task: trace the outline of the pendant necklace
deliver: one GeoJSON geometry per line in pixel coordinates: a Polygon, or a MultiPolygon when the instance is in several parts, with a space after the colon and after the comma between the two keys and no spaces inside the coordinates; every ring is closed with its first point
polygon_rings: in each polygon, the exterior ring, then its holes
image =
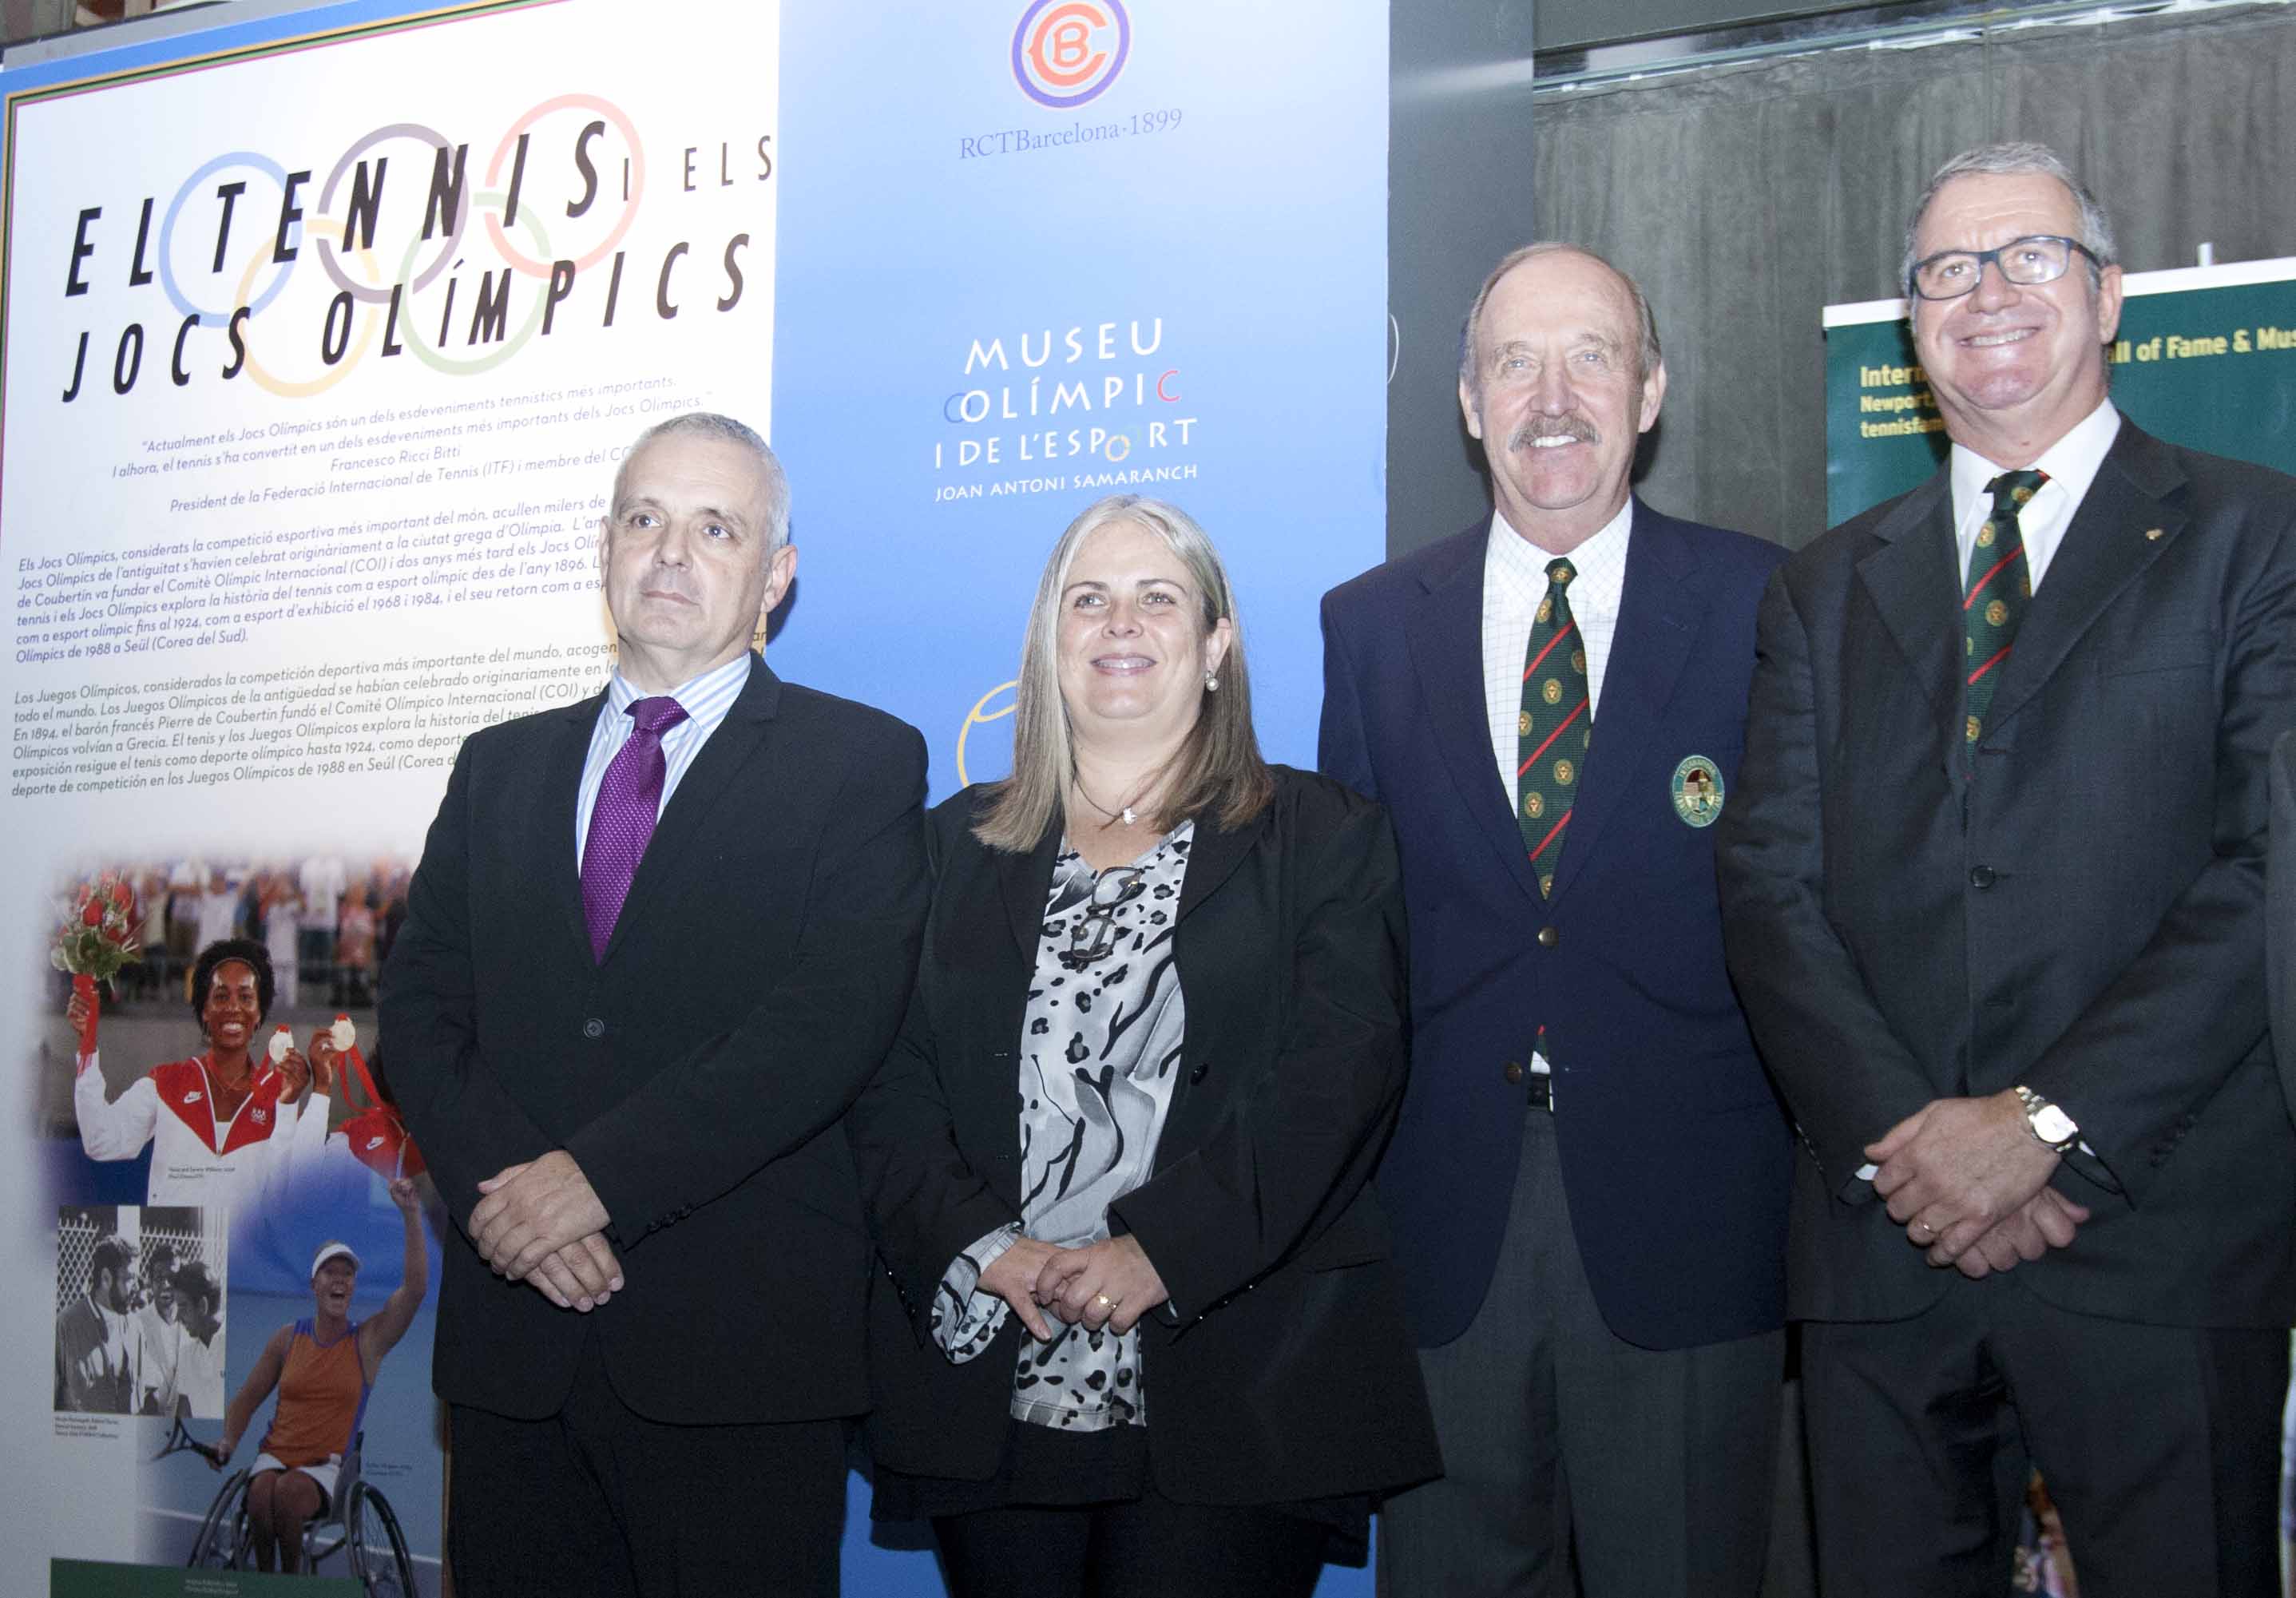
{"type": "Polygon", "coordinates": [[[1126,803],[1119,811],[1111,810],[1099,803],[1082,787],[1080,777],[1072,774],[1071,782],[1079,796],[1085,799],[1086,802],[1111,822],[1120,820],[1122,824],[1128,826],[1137,824],[1135,804],[1126,803]]]}

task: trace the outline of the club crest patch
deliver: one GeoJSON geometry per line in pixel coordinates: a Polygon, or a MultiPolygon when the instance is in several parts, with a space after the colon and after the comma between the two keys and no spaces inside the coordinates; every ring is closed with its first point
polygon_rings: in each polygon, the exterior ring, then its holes
{"type": "Polygon", "coordinates": [[[1675,769],[1670,781],[1671,799],[1678,817],[1690,827],[1703,828],[1712,824],[1721,813],[1725,799],[1725,786],[1717,764],[1705,756],[1693,755],[1683,759],[1675,769]]]}

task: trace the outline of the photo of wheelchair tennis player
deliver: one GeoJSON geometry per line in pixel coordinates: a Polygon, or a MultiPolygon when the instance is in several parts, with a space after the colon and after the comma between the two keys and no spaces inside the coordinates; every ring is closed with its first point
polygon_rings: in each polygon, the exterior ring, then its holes
{"type": "Polygon", "coordinates": [[[299,1569],[304,1523],[329,1510],[343,1456],[356,1443],[381,1361],[409,1329],[428,1289],[428,1260],[420,1203],[411,1180],[391,1181],[388,1192],[404,1223],[405,1259],[402,1281],[375,1313],[358,1322],[350,1317],[360,1260],[348,1245],[332,1241],[320,1246],[310,1267],[314,1315],[283,1327],[272,1336],[229,1406],[221,1438],[209,1463],[219,1471],[227,1464],[259,1405],[276,1389],[279,1397],[248,1488],[248,1509],[258,1569],[291,1572],[299,1569]]]}

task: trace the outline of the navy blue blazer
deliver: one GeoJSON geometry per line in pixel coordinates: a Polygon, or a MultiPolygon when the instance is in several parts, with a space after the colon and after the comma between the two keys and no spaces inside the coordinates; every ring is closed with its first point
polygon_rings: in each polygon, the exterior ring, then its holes
{"type": "Polygon", "coordinates": [[[1682,760],[1702,755],[1722,774],[1726,807],[1739,768],[1760,595],[1786,552],[1759,539],[1662,516],[1636,502],[1620,616],[1588,757],[1550,900],[1542,898],[1491,750],[1483,686],[1481,619],[1487,522],[1370,571],[1325,595],[1322,769],[1386,805],[1398,833],[1409,923],[1412,1072],[1398,1128],[1376,1181],[1395,1230],[1412,1326],[1423,1347],[1451,1341],[1474,1319],[1493,1275],[1519,1160],[1525,1090],[1508,1069],[1528,1064],[1536,1029],[1545,1026],[1555,1069],[1556,1124],[1573,1230],[1596,1303],[1614,1333],[1644,1348],[1685,1347],[1749,1335],[1781,1325],[1792,1137],[1739,1008],[1724,961],[1711,826],[1693,826],[1677,812],[1671,784],[1682,760]]]}

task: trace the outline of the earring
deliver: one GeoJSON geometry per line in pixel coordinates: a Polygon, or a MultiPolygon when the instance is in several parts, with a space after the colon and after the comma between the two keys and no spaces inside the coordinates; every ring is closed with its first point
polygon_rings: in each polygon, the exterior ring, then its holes
{"type": "Polygon", "coordinates": [[[1218,690],[1219,682],[1217,675],[1207,672],[1204,680],[1204,688],[1207,692],[1215,692],[1218,690]]]}

